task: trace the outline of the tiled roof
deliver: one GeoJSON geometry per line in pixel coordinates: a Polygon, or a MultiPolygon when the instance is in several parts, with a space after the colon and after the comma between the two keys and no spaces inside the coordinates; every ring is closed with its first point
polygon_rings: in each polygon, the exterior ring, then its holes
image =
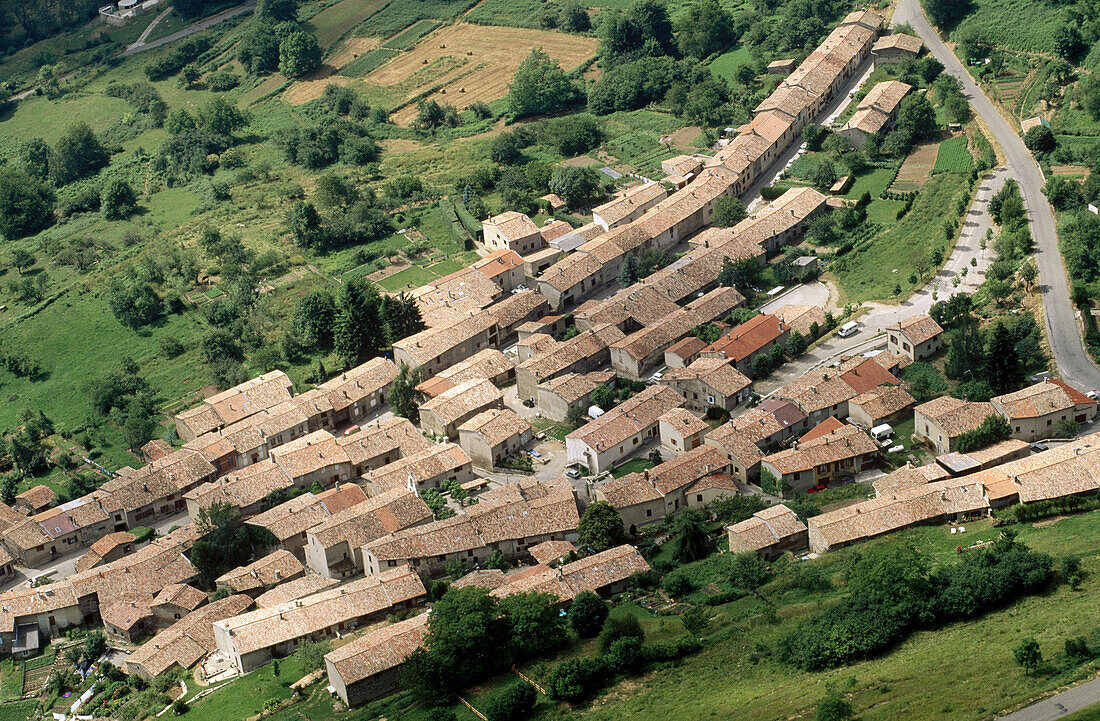
{"type": "Polygon", "coordinates": [[[350,458],[342,445],[338,443],[331,433],[323,429],[315,431],[274,448],[269,451],[271,458],[292,478],[297,479],[330,467],[350,463],[350,458]]]}
{"type": "Polygon", "coordinates": [[[531,431],[531,425],[510,409],[505,409],[490,409],[482,412],[462,424],[459,428],[460,433],[464,431],[475,433],[485,440],[491,448],[513,437],[531,431]]]}
{"type": "Polygon", "coordinates": [[[901,411],[915,404],[916,400],[901,386],[879,386],[849,400],[850,406],[860,406],[872,419],[880,419],[901,411]]]}
{"type": "Polygon", "coordinates": [[[660,416],[658,420],[663,421],[668,424],[676,431],[685,437],[689,437],[706,430],[709,428],[709,424],[705,421],[684,408],[674,408],[667,411],[660,416]]]}
{"type": "Polygon", "coordinates": [[[759,551],[778,543],[793,535],[806,531],[806,526],[791,509],[781,504],[755,513],[748,519],[728,527],[731,548],[730,552],[743,551],[759,551]]]}
{"type": "Polygon", "coordinates": [[[308,573],[302,577],[286,582],[277,585],[256,598],[256,606],[261,609],[275,607],[301,597],[307,596],[339,585],[339,581],[314,573],[308,573]]]}
{"type": "Polygon", "coordinates": [[[183,668],[189,668],[201,658],[216,649],[212,623],[241,613],[252,604],[252,599],[242,595],[231,595],[192,612],[134,650],[126,660],[127,664],[144,668],[153,676],[157,676],[177,664],[183,668]]]}
{"type": "Polygon", "coordinates": [[[485,224],[494,226],[502,236],[511,241],[526,237],[538,233],[538,228],[527,215],[513,211],[506,211],[485,221],[485,224]]]}
{"type": "Polygon", "coordinates": [[[432,518],[432,512],[418,496],[404,488],[394,488],[334,515],[307,531],[324,548],[331,548],[342,542],[347,542],[351,548],[356,548],[385,535],[422,522],[432,518]]]}
{"type": "MultiPolygon", "coordinates": [[[[624,218],[637,211],[639,207],[651,206],[657,201],[666,197],[667,192],[662,184],[653,182],[644,184],[630,188],[614,199],[592,209],[593,215],[598,215],[610,225],[614,225],[624,218]]],[[[694,161],[697,166],[698,161],[694,161]]]]}
{"type": "Polygon", "coordinates": [[[735,362],[739,362],[757,352],[779,338],[787,328],[776,316],[768,314],[756,316],[736,327],[726,335],[703,349],[702,353],[716,353],[735,362]]]}
{"type": "Polygon", "coordinates": [[[457,385],[420,405],[421,413],[433,413],[444,426],[454,423],[475,411],[502,401],[504,395],[491,382],[483,378],[475,378],[457,385]]]}
{"type": "Polygon", "coordinates": [[[877,536],[891,531],[940,518],[947,514],[959,514],[979,511],[988,507],[981,483],[976,481],[974,476],[916,485],[900,489],[895,493],[878,497],[810,518],[807,524],[831,546],[877,536]]]}
{"type": "Polygon", "coordinates": [[[451,584],[450,588],[460,588],[469,586],[473,586],[490,589],[496,588],[504,584],[506,580],[505,574],[500,569],[477,569],[461,577],[451,584]]]}
{"type": "Polygon", "coordinates": [[[623,545],[561,566],[557,569],[546,569],[506,584],[491,591],[491,595],[503,598],[516,593],[533,592],[554,594],[562,601],[569,601],[584,591],[596,591],[612,584],[624,581],[634,574],[649,570],[649,565],[633,546],[623,545]]]}
{"type": "Polygon", "coordinates": [[[101,603],[127,592],[143,592],[152,594],[173,583],[188,582],[196,576],[197,572],[182,552],[182,548],[169,537],[158,539],[151,544],[110,563],[70,575],[67,580],[72,585],[77,596],[83,598],[95,593],[101,603]]]}
{"type": "Polygon", "coordinates": [[[544,390],[554,394],[569,404],[590,393],[604,381],[597,382],[601,375],[593,373],[588,374],[568,373],[543,382],[537,387],[540,391],[544,390]]]}
{"type": "Polygon", "coordinates": [[[543,481],[530,478],[484,493],[479,498],[479,502],[457,516],[398,531],[363,545],[363,549],[381,560],[401,560],[441,555],[475,549],[504,540],[575,531],[579,518],[571,483],[566,479],[543,481]]]}
{"type": "Polygon", "coordinates": [[[399,450],[402,455],[408,455],[430,448],[432,444],[423,435],[409,420],[400,417],[384,418],[362,426],[358,432],[339,438],[337,442],[347,455],[350,463],[356,466],[378,459],[395,450],[399,450]]]}
{"type": "Polygon", "coordinates": [[[281,467],[268,458],[258,462],[233,471],[218,479],[204,484],[186,493],[184,497],[197,502],[200,508],[206,508],[216,503],[226,503],[235,508],[246,508],[260,501],[274,491],[291,489],[294,485],[294,480],[281,467]]]}
{"type": "Polygon", "coordinates": [[[398,604],[424,596],[426,592],[418,575],[409,566],[401,566],[382,573],[353,581],[348,584],[296,599],[274,607],[253,611],[220,621],[215,624],[225,629],[232,638],[234,650],[242,655],[307,636],[339,623],[382,612],[398,604]]]}
{"type": "Polygon", "coordinates": [[[369,471],[366,478],[373,483],[377,491],[381,493],[396,488],[407,490],[411,476],[421,482],[456,471],[472,463],[469,457],[456,443],[431,444],[427,449],[412,454],[376,470],[369,471]]]}
{"type": "Polygon", "coordinates": [[[578,439],[599,452],[606,450],[656,423],[661,414],[670,409],[682,405],[684,401],[683,397],[674,390],[666,386],[650,386],[641,392],[600,417],[568,434],[567,438],[578,439]]]}
{"type": "Polygon", "coordinates": [[[664,496],[675,492],[704,477],[713,473],[724,472],[729,463],[726,457],[717,449],[712,446],[702,445],[672,458],[659,464],[648,471],[648,475],[657,490],[664,496]]]}
{"type": "Polygon", "coordinates": [[[724,358],[698,358],[686,367],[669,369],[662,378],[662,382],[671,383],[678,381],[697,380],[724,396],[729,397],[735,396],[750,386],[752,382],[732,365],[732,361],[724,358]]]}
{"type": "Polygon", "coordinates": [[[864,393],[872,389],[885,384],[898,384],[899,380],[872,358],[861,357],[842,359],[838,371],[842,380],[854,390],[856,394],[864,393]]]}
{"type": "Polygon", "coordinates": [[[353,684],[399,666],[417,649],[423,644],[428,632],[428,613],[423,613],[412,618],[374,630],[328,654],[324,657],[336,671],[345,685],[353,684]]]}
{"type": "Polygon", "coordinates": [[[492,379],[505,374],[510,370],[514,369],[515,363],[498,349],[486,348],[467,359],[439,372],[436,377],[449,380],[452,384],[457,385],[470,380],[481,379],[492,379]]]}
{"type": "Polygon", "coordinates": [[[872,52],[878,52],[890,49],[897,49],[916,54],[919,53],[923,46],[922,40],[918,37],[902,33],[894,33],[882,37],[877,40],[872,47],[872,52]]]}
{"type": "Polygon", "coordinates": [[[778,317],[791,329],[792,333],[796,331],[808,339],[811,333],[812,325],[816,322],[820,331],[825,328],[825,310],[819,306],[805,305],[784,305],[774,311],[774,315],[778,317]]]}
{"type": "Polygon", "coordinates": [[[943,328],[928,315],[914,315],[906,318],[886,328],[892,330],[900,332],[910,343],[916,346],[934,338],[943,333],[943,328]]]}
{"type": "Polygon", "coordinates": [[[964,477],[984,484],[990,501],[1001,501],[1017,496],[1020,502],[1025,503],[1087,493],[1094,493],[1100,490],[1100,434],[1091,434],[1060,446],[964,477]]]}
{"type": "Polygon", "coordinates": [[[246,520],[247,525],[265,529],[281,542],[288,540],[325,521],[331,515],[324,503],[315,495],[308,492],[277,505],[246,520]]]}
{"type": "Polygon", "coordinates": [[[916,406],[914,410],[936,422],[950,438],[954,438],[967,432],[978,428],[987,417],[996,413],[996,409],[991,403],[983,402],[968,402],[948,396],[944,396],[916,406]]]}
{"type": "Polygon", "coordinates": [[[528,551],[538,564],[548,564],[565,557],[576,550],[572,542],[563,540],[548,540],[529,548],[528,551]]]}
{"type": "Polygon", "coordinates": [[[1000,406],[1010,419],[1037,418],[1060,412],[1072,412],[1077,404],[1095,404],[1096,402],[1064,383],[1051,381],[1043,381],[1015,392],[991,398],[992,402],[1000,406]]]}
{"type": "Polygon", "coordinates": [[[763,461],[772,465],[783,475],[811,470],[815,467],[863,455],[877,453],[879,449],[877,444],[867,435],[854,426],[846,425],[829,433],[797,445],[796,447],[765,456],[763,461]]]}
{"type": "Polygon", "coordinates": [[[301,574],[305,571],[303,564],[290,552],[283,550],[277,550],[252,563],[232,570],[217,579],[217,586],[225,586],[238,593],[251,591],[273,585],[301,574]]]}
{"type": "Polygon", "coordinates": [[[631,473],[618,478],[614,478],[598,486],[597,489],[608,502],[617,508],[624,508],[638,504],[651,502],[660,500],[663,496],[655,487],[652,481],[641,473],[631,473]]]}
{"type": "Polygon", "coordinates": [[[403,349],[410,357],[415,365],[419,366],[440,357],[449,350],[485,333],[496,324],[496,320],[485,312],[480,312],[445,325],[425,330],[394,343],[393,347],[403,349]]]}
{"type": "Polygon", "coordinates": [[[175,583],[164,587],[153,596],[151,606],[170,605],[192,611],[207,601],[207,594],[200,590],[188,584],[175,583]]]}
{"type": "Polygon", "coordinates": [[[39,484],[15,496],[16,500],[21,500],[28,504],[31,508],[37,511],[48,506],[57,499],[57,494],[48,486],[39,484]]]}

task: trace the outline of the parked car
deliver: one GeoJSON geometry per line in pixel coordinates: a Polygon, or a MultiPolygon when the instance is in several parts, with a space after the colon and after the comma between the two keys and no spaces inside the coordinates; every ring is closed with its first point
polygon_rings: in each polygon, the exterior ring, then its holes
{"type": "Polygon", "coordinates": [[[568,478],[575,479],[579,479],[581,476],[580,472],[574,468],[569,468],[565,470],[565,474],[568,478]]]}

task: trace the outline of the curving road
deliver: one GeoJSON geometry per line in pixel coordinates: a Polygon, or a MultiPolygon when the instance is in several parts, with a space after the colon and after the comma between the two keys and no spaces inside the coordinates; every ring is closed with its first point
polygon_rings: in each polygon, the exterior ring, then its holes
{"type": "Polygon", "coordinates": [[[1019,183],[1036,246],[1035,253],[1044,308],[1048,340],[1060,373],[1064,380],[1084,390],[1100,389],[1100,368],[1091,360],[1082,340],[1075,309],[1071,302],[1068,280],[1058,246],[1055,217],[1041,190],[1045,180],[1039,166],[1024,145],[1016,129],[1010,126],[929,23],[917,0],[900,0],[892,18],[895,23],[909,23],[921,37],[931,53],[944,65],[947,71],[962,82],[964,94],[993,134],[1005,153],[1007,170],[1019,183]]]}
{"type": "Polygon", "coordinates": [[[1000,721],[1052,721],[1100,703],[1100,677],[1079,685],[1002,717],[998,717],[1000,721]]]}

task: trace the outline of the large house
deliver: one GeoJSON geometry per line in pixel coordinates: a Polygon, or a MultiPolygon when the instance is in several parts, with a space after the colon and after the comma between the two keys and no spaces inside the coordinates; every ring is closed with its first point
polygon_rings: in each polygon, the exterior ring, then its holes
{"type": "Polygon", "coordinates": [[[678,392],[666,386],[649,386],[644,390],[596,419],[569,433],[566,437],[566,453],[569,462],[583,464],[594,474],[610,469],[614,464],[647,447],[659,436],[658,420],[666,411],[683,405],[684,399],[678,392]]]}
{"type": "Polygon", "coordinates": [[[917,315],[906,318],[886,328],[888,340],[888,352],[907,357],[914,361],[918,361],[931,357],[943,347],[943,330],[936,321],[926,315],[917,315]]]}
{"type": "Polygon", "coordinates": [[[912,90],[912,86],[896,80],[889,80],[876,84],[859,103],[856,111],[845,125],[838,132],[848,139],[854,147],[861,148],[870,136],[883,135],[891,129],[896,121],[898,109],[904,97],[912,90]]]}
{"type": "Polygon", "coordinates": [[[800,550],[808,545],[807,527],[789,507],[779,504],[754,513],[750,518],[727,527],[727,533],[730,552],[755,552],[767,559],[773,559],[788,551],[800,550]]]}
{"type": "Polygon", "coordinates": [[[427,593],[418,575],[409,566],[400,566],[377,574],[272,607],[258,609],[212,623],[217,647],[232,663],[239,673],[247,673],[271,661],[273,657],[290,655],[305,641],[330,639],[385,616],[411,607],[423,601],[427,593]]]}
{"type": "Polygon", "coordinates": [[[856,426],[845,424],[834,418],[827,420],[804,435],[794,447],[765,456],[761,461],[762,475],[766,471],[778,480],[783,496],[788,486],[793,492],[804,491],[816,485],[852,480],[857,475],[875,464],[880,450],[878,444],[856,426]]]}
{"type": "Polygon", "coordinates": [[[1066,427],[1091,421],[1097,415],[1097,401],[1060,380],[1049,379],[1012,393],[994,397],[990,401],[995,409],[1009,421],[1013,438],[1031,442],[1042,439],[1067,435],[1066,427]]]}
{"type": "Polygon", "coordinates": [[[938,455],[954,451],[956,441],[963,434],[977,429],[987,417],[996,413],[996,408],[990,403],[965,401],[948,396],[943,396],[918,405],[914,409],[915,435],[932,445],[938,455]]]}
{"type": "Polygon", "coordinates": [[[528,548],[548,540],[571,540],[575,538],[579,517],[572,483],[563,478],[546,481],[530,478],[480,494],[478,501],[457,516],[394,532],[362,546],[363,563],[369,574],[407,564],[425,576],[432,577],[446,573],[451,562],[477,564],[485,561],[497,551],[506,561],[522,557],[528,548]]]}
{"type": "Polygon", "coordinates": [[[668,369],[663,376],[660,382],[674,389],[684,397],[686,407],[698,411],[705,411],[709,408],[714,407],[729,411],[748,399],[751,389],[751,382],[748,377],[737,369],[732,360],[716,357],[703,357],[695,360],[685,367],[668,369]]]}

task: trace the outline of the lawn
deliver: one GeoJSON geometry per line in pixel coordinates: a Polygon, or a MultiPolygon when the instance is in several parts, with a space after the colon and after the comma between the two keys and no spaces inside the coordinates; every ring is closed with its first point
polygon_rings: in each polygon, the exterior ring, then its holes
{"type": "Polygon", "coordinates": [[[1068,23],[1069,6],[1048,0],[973,0],[973,8],[951,32],[953,38],[958,39],[972,32],[977,32],[994,45],[1017,50],[1053,53],[1055,38],[1059,29],[1068,23]]]}
{"type": "MultiPolygon", "coordinates": [[[[1045,691],[1095,673],[1097,662],[1061,676],[1041,673],[1028,678],[1013,664],[1011,649],[1025,636],[1035,636],[1048,660],[1061,654],[1064,637],[1094,633],[1100,625],[1100,607],[1093,598],[1100,583],[1092,574],[1079,592],[1061,587],[1046,595],[1029,598],[976,620],[915,634],[893,651],[875,659],[819,673],[800,672],[768,659],[755,663],[748,659],[762,644],[768,648],[807,613],[822,607],[835,593],[784,597],[774,586],[761,589],[764,596],[780,600],[779,623],[771,626],[761,619],[761,603],[749,597],[718,608],[721,619],[736,629],[705,651],[640,680],[622,683],[582,709],[555,708],[538,719],[577,718],[611,721],[640,718],[655,721],[699,721],[728,718],[750,721],[812,717],[814,708],[829,685],[850,685],[846,696],[862,721],[905,719],[913,721],[986,719],[1007,707],[1017,705],[1045,691]]],[[[1069,518],[1043,528],[1021,527],[1021,538],[1038,550],[1063,554],[1069,549],[1088,558],[1086,566],[1096,570],[1100,565],[1090,556],[1100,544],[1100,513],[1069,518]]],[[[955,560],[960,537],[951,535],[945,526],[919,528],[889,537],[879,543],[915,544],[919,551],[937,561],[955,560]]],[[[839,572],[850,553],[858,553],[865,545],[823,556],[825,572],[839,572]]],[[[971,543],[999,534],[987,524],[968,524],[967,542],[971,543]]]]}
{"type": "Polygon", "coordinates": [[[1096,704],[1074,714],[1063,717],[1063,721],[1100,721],[1100,704],[1096,704]]]}
{"type": "Polygon", "coordinates": [[[617,466],[612,469],[612,476],[618,478],[633,473],[640,473],[645,470],[653,468],[656,464],[647,457],[639,456],[617,466]]]}
{"type": "Polygon", "coordinates": [[[903,292],[923,284],[919,277],[915,283],[909,283],[909,277],[919,259],[923,262],[928,258],[930,250],[935,247],[945,248],[948,243],[944,236],[944,221],[950,219],[954,211],[955,197],[967,191],[968,178],[956,173],[941,173],[930,180],[920,192],[909,213],[894,225],[881,230],[869,239],[857,243],[854,249],[835,262],[830,269],[835,275],[846,302],[858,302],[894,297],[895,285],[900,285],[903,292]]]}
{"type": "Polygon", "coordinates": [[[196,20],[184,18],[174,11],[169,13],[157,23],[146,39],[147,43],[169,35],[185,28],[196,20]]]}
{"type": "Polygon", "coordinates": [[[897,219],[897,213],[904,206],[904,202],[900,201],[880,199],[880,195],[890,183],[893,176],[893,170],[889,168],[875,168],[869,172],[855,178],[851,187],[844,197],[851,199],[858,199],[866,192],[873,199],[867,208],[868,221],[884,225],[895,223],[897,219]]]}
{"type": "Polygon", "coordinates": [[[754,66],[754,60],[747,46],[741,46],[717,56],[709,65],[711,72],[717,77],[725,80],[734,84],[737,70],[742,65],[754,66]]]}
{"type": "Polygon", "coordinates": [[[378,282],[379,286],[388,291],[393,292],[406,288],[422,286],[440,277],[431,271],[418,265],[413,265],[378,282]]]}
{"type": "Polygon", "coordinates": [[[272,665],[267,665],[229,683],[215,692],[193,703],[188,712],[178,717],[190,721],[227,721],[252,717],[264,710],[269,702],[287,700],[291,695],[290,685],[308,672],[299,658],[292,656],[279,661],[280,674],[277,678],[272,675],[272,665]]]}
{"type": "Polygon", "coordinates": [[[343,0],[329,6],[309,19],[308,23],[313,29],[319,43],[323,49],[329,49],[336,42],[373,14],[386,5],[387,0],[343,0]]]}

